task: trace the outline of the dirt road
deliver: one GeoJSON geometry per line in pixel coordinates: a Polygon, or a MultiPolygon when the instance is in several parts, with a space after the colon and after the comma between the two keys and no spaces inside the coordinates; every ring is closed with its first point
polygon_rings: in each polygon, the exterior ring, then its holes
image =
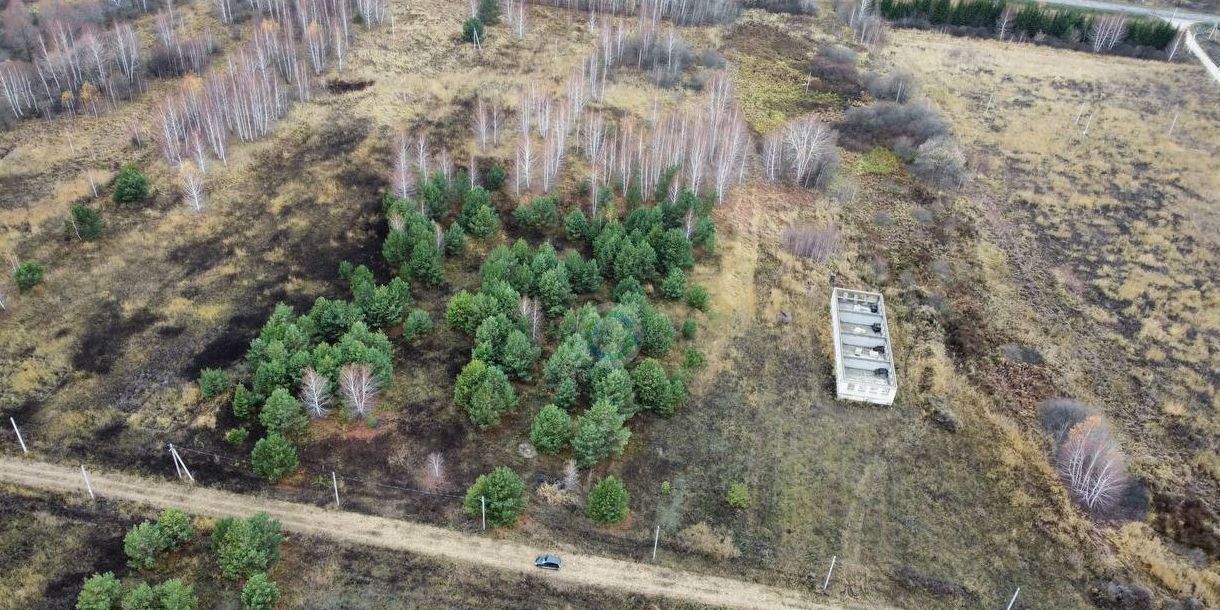
{"type": "MultiPolygon", "coordinates": [[[[814,594],[594,556],[564,553],[564,568],[557,572],[543,572],[532,567],[532,560],[542,549],[465,534],[431,526],[215,490],[124,475],[91,470],[88,476],[97,497],[136,502],[158,507],[171,507],[205,517],[246,516],[262,511],[281,521],[286,530],[485,566],[502,570],[527,572],[579,585],[614,589],[726,607],[784,609],[823,609],[855,607],[826,605],[815,600],[814,594]]],[[[85,493],[80,469],[14,457],[0,457],[0,481],[55,492],[85,493]]]]}

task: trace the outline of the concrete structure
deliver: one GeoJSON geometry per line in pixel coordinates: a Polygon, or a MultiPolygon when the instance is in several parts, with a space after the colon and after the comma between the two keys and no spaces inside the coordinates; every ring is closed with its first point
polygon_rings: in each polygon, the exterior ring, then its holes
{"type": "Polygon", "coordinates": [[[833,289],[830,308],[835,355],[836,390],[838,399],[891,405],[896,395],[897,381],[884,300],[881,294],[837,287],[833,289]]]}

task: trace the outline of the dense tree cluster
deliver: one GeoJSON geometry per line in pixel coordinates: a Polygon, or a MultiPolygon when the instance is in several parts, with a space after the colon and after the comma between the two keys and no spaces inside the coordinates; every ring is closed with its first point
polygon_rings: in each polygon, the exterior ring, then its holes
{"type": "Polygon", "coordinates": [[[1010,3],[999,0],[879,0],[877,9],[881,16],[896,22],[916,25],[924,23],[934,26],[954,26],[991,32],[1000,37],[1019,37],[1032,40],[1038,37],[1048,37],[1068,43],[1087,41],[1095,42],[1094,51],[1112,51],[1120,44],[1164,50],[1173,42],[1179,31],[1171,24],[1159,19],[1125,18],[1120,21],[1110,21],[1108,15],[1067,8],[1051,8],[1035,3],[1010,3]]]}
{"type": "MultiPolygon", "coordinates": [[[[246,609],[270,610],[279,596],[278,587],[266,577],[265,572],[279,559],[280,524],[261,513],[248,519],[219,519],[212,532],[212,545],[223,574],[230,578],[251,577],[241,594],[246,609]]],[[[84,581],[75,606],[78,610],[188,610],[196,610],[201,606],[192,586],[175,577],[157,584],[142,582],[124,592],[123,583],[111,572],[92,575],[84,581]]],[[[130,529],[124,540],[125,551],[133,568],[146,571],[157,566],[161,555],[184,547],[195,538],[195,528],[190,517],[176,509],[165,509],[155,522],[144,521],[130,529]]]]}

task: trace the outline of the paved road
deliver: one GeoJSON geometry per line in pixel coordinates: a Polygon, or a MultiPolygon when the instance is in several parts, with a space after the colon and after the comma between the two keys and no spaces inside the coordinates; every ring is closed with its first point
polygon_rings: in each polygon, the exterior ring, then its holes
{"type": "Polygon", "coordinates": [[[1124,12],[1130,14],[1164,18],[1179,27],[1199,22],[1207,22],[1220,21],[1220,16],[1209,14],[1155,7],[1151,7],[1109,2],[1100,0],[1048,0],[1048,4],[1070,6],[1095,10],[1118,12],[1124,12]]]}
{"type": "MultiPolygon", "coordinates": [[[[160,507],[171,507],[204,517],[245,516],[264,511],[281,522],[285,530],[461,562],[467,562],[501,570],[523,572],[579,585],[620,590],[658,597],[667,597],[716,606],[741,608],[826,610],[860,608],[864,606],[833,606],[817,601],[811,592],[782,589],[753,583],[589,555],[563,554],[564,568],[557,572],[543,572],[531,566],[534,556],[547,549],[461,533],[437,527],[221,491],[208,488],[91,470],[88,475],[96,496],[160,507]]],[[[20,458],[0,457],[0,481],[54,492],[85,493],[80,469],[20,458]]]]}
{"type": "Polygon", "coordinates": [[[1220,22],[1220,16],[1211,14],[1154,7],[1150,7],[1108,2],[1101,0],[1050,0],[1048,4],[1060,5],[1097,10],[1109,11],[1162,18],[1180,29],[1186,28],[1185,46],[1200,62],[1215,82],[1220,83],[1220,67],[1215,62],[1197,42],[1193,33],[1189,29],[1193,24],[1203,22],[1209,23],[1220,22]]]}

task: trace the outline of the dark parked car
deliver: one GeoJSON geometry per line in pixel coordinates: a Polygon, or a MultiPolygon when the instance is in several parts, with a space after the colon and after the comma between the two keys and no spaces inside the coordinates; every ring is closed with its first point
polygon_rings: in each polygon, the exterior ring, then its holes
{"type": "Polygon", "coordinates": [[[553,555],[540,555],[535,560],[535,566],[539,568],[550,570],[559,570],[562,565],[562,560],[560,557],[553,555]]]}

